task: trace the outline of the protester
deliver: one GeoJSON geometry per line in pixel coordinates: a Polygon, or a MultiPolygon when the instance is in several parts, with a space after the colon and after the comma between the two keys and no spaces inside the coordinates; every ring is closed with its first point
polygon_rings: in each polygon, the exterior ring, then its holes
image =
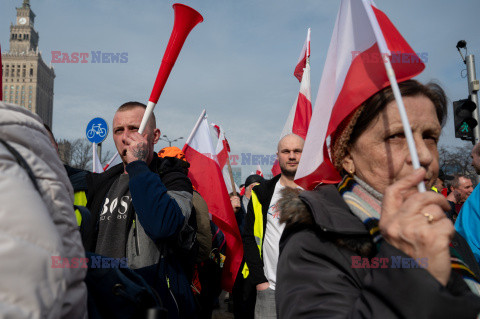
{"type": "Polygon", "coordinates": [[[248,294],[252,288],[256,288],[255,318],[276,318],[275,303],[275,296],[276,274],[279,249],[279,242],[285,225],[280,225],[280,211],[277,206],[281,190],[287,187],[294,188],[298,187],[293,180],[301,157],[304,141],[300,136],[293,134],[288,134],[279,141],[277,153],[281,174],[253,188],[245,222],[244,239],[244,250],[246,267],[248,267],[248,276],[246,280],[245,288],[248,294]]]}
{"type": "Polygon", "coordinates": [[[212,248],[209,259],[197,265],[199,282],[200,284],[200,293],[198,297],[200,306],[199,319],[212,319],[213,309],[219,306],[219,297],[222,291],[221,281],[224,263],[226,258],[226,241],[223,232],[211,221],[210,221],[212,240],[211,246],[212,248]]]}
{"type": "MultiPolygon", "coordinates": [[[[242,262],[239,268],[232,291],[232,293],[226,301],[233,307],[234,318],[243,319],[254,318],[255,297],[256,297],[254,293],[245,296],[244,291],[245,283],[245,279],[242,273],[245,263],[245,259],[242,257],[242,262]]],[[[260,175],[254,174],[247,177],[245,184],[240,185],[244,195],[236,196],[232,193],[230,193],[230,198],[240,233],[243,239],[246,213],[251,196],[251,192],[253,187],[265,181],[260,175]]]]}
{"type": "Polygon", "coordinates": [[[189,318],[194,316],[195,307],[189,281],[184,273],[189,270],[177,260],[178,251],[193,246],[194,234],[190,237],[188,223],[192,206],[192,185],[186,174],[187,163],[177,158],[160,158],[152,151],[160,136],[160,130],[156,128],[155,117],[151,114],[143,135],[137,132],[146,108],[144,104],[137,102],[128,102],[119,107],[113,119],[113,140],[123,162],[100,174],[92,174],[87,177],[89,193],[88,198],[88,207],[92,213],[96,232],[89,241],[87,250],[112,258],[127,258],[128,266],[133,269],[158,291],[164,305],[168,310],[168,318],[189,318]]]}
{"type": "Polygon", "coordinates": [[[262,176],[255,174],[251,174],[253,175],[248,176],[245,182],[244,187],[245,191],[241,198],[242,203],[242,207],[245,212],[247,212],[249,202],[251,198],[251,192],[253,188],[254,187],[259,184],[264,182],[265,180],[262,176]]]}
{"type": "Polygon", "coordinates": [[[480,175],[480,143],[477,143],[473,148],[471,154],[472,161],[472,165],[474,168],[477,174],[480,175]]]}
{"type": "MultiPolygon", "coordinates": [[[[194,271],[192,283],[192,289],[194,290],[196,299],[199,305],[198,314],[198,318],[203,319],[208,319],[212,317],[213,310],[216,303],[218,304],[218,298],[221,292],[221,281],[223,266],[225,259],[226,242],[223,232],[210,220],[208,207],[206,202],[196,190],[194,190],[192,201],[195,212],[195,219],[197,228],[196,241],[196,245],[198,245],[198,252],[194,262],[194,271]]],[[[172,157],[180,159],[186,162],[185,154],[179,148],[170,146],[164,148],[159,151],[158,156],[162,158],[172,157]]]]}
{"type": "Polygon", "coordinates": [[[233,192],[229,194],[231,204],[234,212],[238,227],[239,227],[240,234],[243,235],[244,225],[244,223],[246,212],[245,212],[241,203],[241,197],[236,193],[235,195],[233,192]]]}
{"type": "MultiPolygon", "coordinates": [[[[212,247],[212,243],[211,222],[207,204],[200,194],[194,189],[193,192],[192,203],[195,214],[195,222],[190,224],[194,224],[196,229],[196,237],[195,241],[198,246],[198,250],[196,258],[193,258],[194,263],[199,263],[204,262],[210,258],[212,247]]],[[[177,158],[187,163],[184,152],[177,147],[171,146],[161,149],[158,153],[158,157],[163,158],[170,157],[177,158]]],[[[185,170],[185,174],[188,174],[188,168],[186,165],[185,170]]]]}
{"type": "Polygon", "coordinates": [[[0,231],[2,238],[0,245],[1,270],[0,275],[0,318],[86,318],[87,292],[83,281],[87,270],[80,267],[85,257],[73,210],[73,191],[63,166],[50,142],[46,131],[38,116],[16,105],[0,102],[0,139],[6,144],[0,143],[0,194],[2,198],[0,208],[0,231]]]}
{"type": "Polygon", "coordinates": [[[449,203],[451,208],[449,212],[452,220],[454,223],[460,211],[463,204],[467,199],[473,191],[473,185],[471,179],[463,175],[455,175],[448,188],[450,192],[447,197],[449,203]]]}
{"type": "Polygon", "coordinates": [[[440,169],[439,172],[438,176],[435,183],[434,184],[431,189],[436,192],[439,193],[440,193],[446,197],[447,197],[448,194],[447,189],[445,186],[445,182],[447,178],[446,174],[444,173],[442,169],[440,169]]]}
{"type": "Polygon", "coordinates": [[[477,291],[478,283],[472,273],[466,270],[477,266],[461,262],[466,259],[471,260],[471,251],[466,247],[457,250],[456,244],[448,247],[455,230],[443,211],[450,208],[444,196],[432,192],[417,193],[417,184],[423,181],[428,190],[437,178],[439,166],[437,144],[447,112],[445,93],[435,84],[423,85],[412,79],[399,84],[417,150],[421,168],[414,170],[396,103],[391,88],[387,87],[371,97],[347,117],[332,137],[331,144],[332,163],[344,177],[339,186],[321,184],[313,191],[285,195],[280,205],[282,220],[286,225],[281,242],[281,252],[278,264],[276,298],[279,318],[344,317],[385,318],[474,318],[480,313],[480,298],[469,289],[477,291]],[[457,251],[467,252],[460,255],[457,251]]]}

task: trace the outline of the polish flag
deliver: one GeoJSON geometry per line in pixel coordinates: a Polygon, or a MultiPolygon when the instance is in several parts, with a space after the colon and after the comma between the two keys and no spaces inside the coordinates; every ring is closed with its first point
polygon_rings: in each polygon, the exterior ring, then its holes
{"type": "Polygon", "coordinates": [[[224,131],[222,127],[213,123],[211,125],[214,129],[217,134],[218,142],[217,141],[216,153],[220,168],[222,170],[222,174],[224,179],[227,190],[229,194],[233,192],[232,183],[235,189],[237,195],[240,191],[238,187],[235,183],[231,181],[230,174],[228,168],[226,164],[229,156],[230,151],[230,147],[226,138],[224,131]]]}
{"type": "Polygon", "coordinates": [[[216,153],[218,160],[220,168],[223,169],[227,162],[230,150],[230,147],[226,138],[223,130],[220,126],[213,123],[211,125],[214,129],[217,134],[218,142],[217,141],[216,153]]]}
{"type": "Polygon", "coordinates": [[[302,82],[303,72],[304,74],[304,68],[305,68],[307,64],[307,60],[310,55],[310,27],[307,32],[307,37],[304,44],[296,65],[294,72],[294,76],[297,78],[299,82],[302,82]]]}
{"type": "Polygon", "coordinates": [[[216,159],[210,132],[205,110],[204,110],[201,115],[194,128],[183,149],[186,159],[190,164],[189,174],[188,175],[196,189],[206,201],[214,223],[222,230],[225,236],[227,245],[226,252],[226,258],[222,274],[222,288],[227,291],[231,292],[243,255],[243,247],[241,238],[233,210],[218,161],[216,159]]]}
{"type": "Polygon", "coordinates": [[[327,140],[345,118],[370,97],[380,90],[390,85],[385,68],[384,59],[390,59],[398,82],[407,80],[419,74],[426,67],[383,12],[378,10],[372,0],[342,0],[330,44],[312,118],[313,125],[309,126],[308,134],[294,182],[305,189],[311,189],[320,183],[335,183],[342,179],[334,167],[329,156],[327,140]]]}
{"type": "Polygon", "coordinates": [[[260,175],[258,176],[264,177],[262,170],[260,166],[260,165],[257,164],[257,168],[255,174],[260,175]]]}
{"type": "MultiPolygon", "coordinates": [[[[295,69],[294,75],[301,81],[299,93],[294,103],[293,104],[288,117],[281,134],[280,139],[289,134],[293,133],[300,136],[305,140],[307,134],[310,121],[312,114],[311,91],[310,76],[310,65],[309,61],[310,53],[310,27],[307,33],[307,37],[304,46],[300,55],[299,61],[295,69]]],[[[281,172],[277,158],[274,163],[271,171],[274,177],[275,176],[281,173],[281,172]]]]}

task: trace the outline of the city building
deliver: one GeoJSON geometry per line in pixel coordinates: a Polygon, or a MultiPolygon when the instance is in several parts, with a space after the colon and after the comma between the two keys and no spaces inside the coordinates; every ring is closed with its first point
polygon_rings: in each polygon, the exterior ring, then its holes
{"type": "Polygon", "coordinates": [[[47,66],[43,60],[38,48],[39,34],[34,28],[35,15],[30,6],[29,0],[24,0],[22,6],[16,9],[17,11],[16,22],[10,26],[10,44],[9,51],[2,53],[2,80],[3,100],[24,107],[40,116],[45,123],[52,127],[54,84],[55,73],[53,67],[47,66]]]}

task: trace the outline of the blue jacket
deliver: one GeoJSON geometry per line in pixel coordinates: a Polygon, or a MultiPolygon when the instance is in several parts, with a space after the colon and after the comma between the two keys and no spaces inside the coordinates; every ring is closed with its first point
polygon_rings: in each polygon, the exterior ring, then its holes
{"type": "Polygon", "coordinates": [[[480,187],[477,186],[468,198],[463,205],[457,218],[455,224],[455,229],[465,238],[469,245],[478,263],[480,263],[480,187]]]}

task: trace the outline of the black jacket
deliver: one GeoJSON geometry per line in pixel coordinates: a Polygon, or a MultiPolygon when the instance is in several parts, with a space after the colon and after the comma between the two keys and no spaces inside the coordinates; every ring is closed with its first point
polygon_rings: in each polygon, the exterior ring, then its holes
{"type": "Polygon", "coordinates": [[[392,259],[392,256],[409,257],[384,241],[378,251],[363,223],[353,214],[333,185],[320,186],[318,191],[308,192],[289,198],[286,194],[282,201],[287,202],[287,208],[281,204],[282,220],[288,221],[281,240],[280,247],[281,251],[277,271],[276,302],[278,318],[310,318],[314,317],[337,318],[475,318],[480,311],[480,298],[472,293],[460,275],[453,271],[446,287],[442,286],[425,268],[393,268],[391,262],[387,268],[353,268],[352,258],[365,257],[373,267],[373,257],[392,259]]]}
{"type": "MultiPolygon", "coordinates": [[[[244,249],[244,258],[249,270],[249,274],[246,280],[245,288],[247,292],[254,288],[258,284],[268,281],[264,274],[264,265],[258,249],[254,235],[255,216],[252,201],[252,200],[249,201],[247,214],[245,220],[243,239],[244,249]]],[[[270,202],[274,192],[276,183],[279,181],[281,175],[278,175],[270,180],[264,182],[259,185],[255,186],[252,190],[257,196],[262,206],[263,226],[263,230],[262,243],[265,234],[266,222],[266,218],[270,202]]],[[[263,248],[262,250],[262,257],[263,255],[263,248]]]]}

